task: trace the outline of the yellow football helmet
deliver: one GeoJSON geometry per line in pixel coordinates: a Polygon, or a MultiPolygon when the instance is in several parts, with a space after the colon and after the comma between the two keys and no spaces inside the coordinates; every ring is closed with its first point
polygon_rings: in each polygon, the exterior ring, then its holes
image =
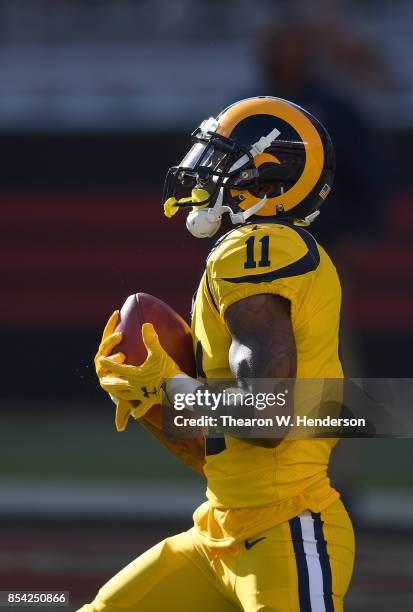
{"type": "Polygon", "coordinates": [[[180,164],[169,169],[165,182],[163,200],[165,213],[169,218],[181,207],[193,207],[187,219],[187,227],[195,236],[202,237],[213,235],[219,227],[223,212],[229,212],[233,224],[242,223],[253,216],[275,217],[292,222],[297,222],[308,225],[318,214],[318,209],[331,191],[335,170],[334,150],[329,134],[322,124],[309,113],[297,105],[279,98],[264,96],[245,99],[229,106],[216,117],[205,120],[191,135],[193,145],[180,164]]]}

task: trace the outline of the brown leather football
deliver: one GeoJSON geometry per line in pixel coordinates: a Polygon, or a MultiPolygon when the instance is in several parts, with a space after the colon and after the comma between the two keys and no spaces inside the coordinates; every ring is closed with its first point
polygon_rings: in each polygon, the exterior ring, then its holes
{"type": "MultiPolygon", "coordinates": [[[[162,346],[186,374],[192,377],[196,377],[196,371],[192,336],[190,327],[181,316],[163,301],[149,294],[139,292],[129,296],[124,303],[120,311],[120,318],[115,331],[120,331],[123,335],[121,343],[115,347],[114,352],[123,352],[126,357],[125,363],[132,365],[141,365],[147,357],[147,352],[142,338],[141,329],[144,322],[152,323],[157,333],[162,346]]],[[[145,418],[159,427],[161,423],[161,406],[157,405],[151,408],[145,418]]]]}

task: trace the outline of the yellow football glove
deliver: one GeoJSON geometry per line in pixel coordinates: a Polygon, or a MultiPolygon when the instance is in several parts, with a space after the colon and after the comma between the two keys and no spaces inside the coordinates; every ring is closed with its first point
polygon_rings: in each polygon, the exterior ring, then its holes
{"type": "MultiPolygon", "coordinates": [[[[108,358],[103,355],[99,357],[98,361],[105,374],[101,379],[101,387],[118,400],[132,402],[130,413],[134,418],[141,418],[153,405],[162,403],[162,392],[161,385],[165,380],[173,377],[181,372],[180,368],[161,346],[158,336],[152,324],[145,322],[142,326],[142,337],[148,354],[144,363],[139,366],[134,366],[120,363],[112,357],[108,358]]],[[[124,423],[126,407],[122,405],[122,412],[119,416],[119,424],[124,423]]],[[[121,405],[119,401],[118,408],[121,412],[121,405]]]]}
{"type": "Polygon", "coordinates": [[[137,401],[130,401],[121,399],[117,399],[113,396],[110,396],[116,405],[115,424],[117,431],[121,432],[126,429],[130,416],[132,416],[136,419],[140,418],[147,413],[154,404],[147,399],[147,404],[137,401]]]}
{"type": "MultiPolygon", "coordinates": [[[[122,363],[125,359],[125,355],[119,352],[114,355],[110,354],[117,344],[119,344],[122,338],[122,333],[114,333],[119,317],[119,312],[117,309],[109,319],[104,329],[101,341],[97,352],[94,359],[96,373],[99,379],[101,385],[103,377],[109,375],[108,370],[102,367],[99,361],[100,357],[104,356],[117,363],[122,363]]],[[[113,396],[111,396],[116,405],[116,410],[115,423],[118,431],[123,431],[126,427],[130,414],[134,407],[127,400],[120,400],[113,396]]]]}
{"type": "Polygon", "coordinates": [[[108,372],[107,368],[105,369],[100,362],[101,357],[110,357],[110,359],[118,363],[123,363],[125,356],[123,353],[116,353],[115,355],[111,355],[112,351],[122,340],[122,333],[114,333],[119,317],[119,311],[116,309],[110,317],[104,329],[101,341],[97,352],[94,358],[96,373],[99,379],[99,383],[101,384],[103,378],[108,372]]]}
{"type": "MultiPolygon", "coordinates": [[[[100,384],[105,391],[109,391],[105,387],[103,381],[110,377],[119,381],[118,377],[110,373],[113,363],[122,364],[125,360],[125,356],[121,351],[111,356],[112,350],[122,341],[122,333],[118,332],[114,333],[119,317],[119,312],[117,309],[109,319],[105,327],[99,347],[94,359],[95,367],[100,384]],[[111,364],[109,368],[105,368],[100,361],[100,357],[106,357],[111,364]]],[[[115,423],[117,431],[125,431],[130,415],[139,418],[145,414],[153,405],[153,401],[149,400],[143,401],[130,401],[119,397],[113,387],[109,393],[116,406],[116,410],[115,423]]]]}

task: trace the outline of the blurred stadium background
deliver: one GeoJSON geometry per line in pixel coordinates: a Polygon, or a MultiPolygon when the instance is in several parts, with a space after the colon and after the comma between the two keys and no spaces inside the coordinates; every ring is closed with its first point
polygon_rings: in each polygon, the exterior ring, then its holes
{"type": "MultiPolygon", "coordinates": [[[[344,284],[344,343],[346,371],[349,376],[410,377],[413,336],[413,186],[411,164],[413,124],[413,4],[407,0],[320,1],[244,0],[0,0],[1,285],[0,324],[3,341],[0,489],[0,589],[71,590],[72,608],[89,599],[109,576],[159,539],[191,525],[191,513],[203,496],[204,482],[175,460],[133,422],[124,434],[114,432],[112,405],[97,388],[92,360],[105,319],[130,293],[144,290],[165,300],[186,316],[210,243],[194,240],[183,227],[183,218],[165,221],[159,202],[166,168],[180,160],[188,145],[188,133],[205,118],[241,97],[263,94],[291,98],[324,120],[337,147],[337,184],[313,233],[333,253],[344,284]]],[[[356,524],[358,552],[348,611],[413,611],[413,499],[412,440],[342,440],[332,467],[332,480],[342,490],[356,524]]]]}

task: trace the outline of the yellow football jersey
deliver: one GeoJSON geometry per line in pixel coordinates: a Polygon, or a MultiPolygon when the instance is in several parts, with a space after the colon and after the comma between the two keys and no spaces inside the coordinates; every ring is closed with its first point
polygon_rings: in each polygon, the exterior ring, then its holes
{"type": "MultiPolygon", "coordinates": [[[[220,239],[211,252],[194,301],[192,325],[197,362],[198,375],[207,379],[232,378],[228,357],[231,338],[224,321],[225,310],[233,303],[254,294],[271,293],[282,296],[291,302],[291,316],[297,351],[297,378],[343,378],[339,354],[339,335],[341,291],[336,269],[325,251],[305,229],[284,222],[261,220],[255,223],[249,223],[233,230],[220,239]]],[[[331,486],[327,474],[329,457],[336,440],[327,438],[306,440],[285,439],[275,448],[265,448],[251,445],[230,436],[222,438],[206,438],[206,462],[204,469],[207,480],[207,501],[194,513],[194,522],[200,537],[210,545],[225,546],[292,518],[305,510],[321,512],[340,496],[331,486]]]]}

